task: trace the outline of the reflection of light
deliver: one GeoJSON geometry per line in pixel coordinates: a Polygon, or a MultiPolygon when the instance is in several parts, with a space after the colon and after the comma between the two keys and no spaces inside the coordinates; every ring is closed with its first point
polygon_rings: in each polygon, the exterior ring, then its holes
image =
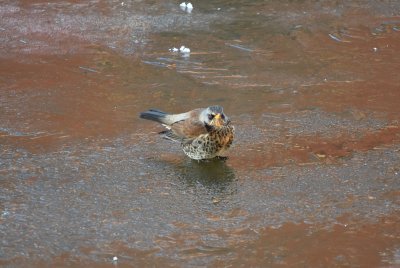
{"type": "Polygon", "coordinates": [[[186,3],[184,2],[183,1],[180,5],[181,10],[184,11],[185,11],[186,7],[186,3]]]}
{"type": "Polygon", "coordinates": [[[181,46],[179,50],[181,53],[190,53],[190,49],[184,46],[181,46]]]}
{"type": "Polygon", "coordinates": [[[190,48],[188,48],[182,45],[179,49],[174,47],[169,49],[169,51],[174,53],[179,52],[182,54],[182,57],[188,57],[190,56],[190,52],[191,52],[190,48]]]}
{"type": "Polygon", "coordinates": [[[186,11],[187,13],[191,13],[193,9],[193,5],[190,2],[186,4],[187,3],[183,2],[180,4],[180,8],[182,11],[186,11]]]}
{"type": "Polygon", "coordinates": [[[190,3],[189,2],[186,6],[187,9],[186,10],[187,13],[191,13],[193,9],[193,5],[190,3]]]}

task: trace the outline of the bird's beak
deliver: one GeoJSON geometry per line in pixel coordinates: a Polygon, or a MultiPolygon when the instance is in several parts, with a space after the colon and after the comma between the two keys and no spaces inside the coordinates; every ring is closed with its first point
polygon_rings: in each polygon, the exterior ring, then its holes
{"type": "Polygon", "coordinates": [[[223,120],[221,118],[221,113],[220,115],[219,113],[215,115],[214,118],[215,126],[219,127],[222,126],[223,122],[223,120]]]}

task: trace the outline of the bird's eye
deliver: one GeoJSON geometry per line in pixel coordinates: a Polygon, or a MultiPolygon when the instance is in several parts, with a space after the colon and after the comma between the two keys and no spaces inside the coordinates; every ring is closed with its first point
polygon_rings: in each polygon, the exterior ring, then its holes
{"type": "Polygon", "coordinates": [[[213,114],[208,114],[208,119],[211,120],[215,117],[214,116],[213,114]]]}
{"type": "Polygon", "coordinates": [[[224,120],[225,119],[225,115],[223,114],[221,114],[221,118],[224,120]]]}

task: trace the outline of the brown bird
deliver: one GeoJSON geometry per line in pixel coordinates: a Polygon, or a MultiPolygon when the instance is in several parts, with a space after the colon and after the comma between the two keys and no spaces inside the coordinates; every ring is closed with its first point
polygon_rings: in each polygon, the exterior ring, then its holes
{"type": "Polygon", "coordinates": [[[159,110],[151,109],[140,114],[140,118],[151,120],[163,124],[168,130],[160,132],[164,137],[171,140],[180,142],[184,153],[189,157],[196,160],[209,159],[217,157],[226,158],[221,155],[232,145],[234,134],[234,129],[229,118],[225,115],[221,106],[211,106],[207,108],[199,108],[185,113],[175,114],[169,114],[159,110]]]}

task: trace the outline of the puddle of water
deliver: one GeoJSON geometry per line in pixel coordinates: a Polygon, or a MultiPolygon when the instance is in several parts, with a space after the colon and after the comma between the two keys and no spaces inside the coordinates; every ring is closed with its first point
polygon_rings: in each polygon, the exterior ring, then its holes
{"type": "Polygon", "coordinates": [[[317,3],[305,1],[296,2],[224,1],[195,3],[191,14],[181,11],[178,4],[160,1],[150,3],[117,1],[77,3],[73,1],[49,2],[6,1],[1,9],[0,147],[0,264],[16,266],[94,266],[98,267],[161,266],[208,266],[223,267],[231,265],[270,266],[282,265],[327,266],[371,266],[399,265],[399,201],[400,153],[398,50],[400,46],[400,4],[367,2],[362,5],[332,1],[317,3]],[[138,118],[138,113],[149,108],[180,112],[217,103],[222,105],[236,126],[237,136],[228,160],[200,163],[186,158],[177,144],[158,138],[159,126],[138,118]],[[191,48],[190,56],[171,52],[169,48],[182,46],[191,48]]]}

